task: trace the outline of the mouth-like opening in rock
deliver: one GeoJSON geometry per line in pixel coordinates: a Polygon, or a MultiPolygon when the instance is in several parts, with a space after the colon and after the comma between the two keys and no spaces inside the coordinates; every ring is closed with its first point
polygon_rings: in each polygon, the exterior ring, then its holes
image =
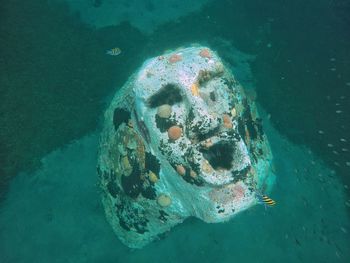
{"type": "Polygon", "coordinates": [[[224,142],[218,142],[212,146],[206,149],[207,148],[201,148],[200,151],[203,155],[204,157],[215,170],[222,169],[230,170],[232,167],[233,156],[234,150],[234,146],[232,143],[224,142]]]}

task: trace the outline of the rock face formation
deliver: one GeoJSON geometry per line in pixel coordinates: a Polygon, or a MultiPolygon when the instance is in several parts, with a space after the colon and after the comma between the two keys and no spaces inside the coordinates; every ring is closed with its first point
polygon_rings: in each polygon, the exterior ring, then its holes
{"type": "Polygon", "coordinates": [[[141,67],[116,94],[105,114],[105,121],[100,143],[98,169],[103,202],[107,218],[116,233],[123,243],[132,248],[140,248],[183,221],[190,215],[209,223],[226,221],[258,202],[258,195],[268,190],[274,181],[274,176],[270,168],[272,155],[255,106],[245,94],[243,89],[215,52],[207,48],[198,46],[182,49],[147,60],[141,67]]]}

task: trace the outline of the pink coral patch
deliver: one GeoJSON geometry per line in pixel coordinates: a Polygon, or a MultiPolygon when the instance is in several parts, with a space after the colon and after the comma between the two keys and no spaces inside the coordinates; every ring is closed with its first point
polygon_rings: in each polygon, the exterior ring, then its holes
{"type": "Polygon", "coordinates": [[[169,57],[169,62],[171,63],[175,63],[182,60],[182,56],[178,54],[174,54],[169,57]]]}
{"type": "Polygon", "coordinates": [[[233,188],[233,193],[235,197],[235,199],[240,200],[243,196],[244,198],[245,189],[240,185],[235,185],[233,188]]]}
{"type": "Polygon", "coordinates": [[[229,185],[223,188],[219,189],[215,189],[211,191],[209,195],[210,195],[211,200],[212,200],[220,204],[226,205],[231,204],[233,200],[238,201],[239,201],[244,197],[245,193],[245,188],[240,185],[235,184],[237,185],[229,185]]]}
{"type": "Polygon", "coordinates": [[[209,50],[207,49],[202,49],[199,54],[201,57],[206,58],[211,58],[212,55],[211,54],[209,50]]]}

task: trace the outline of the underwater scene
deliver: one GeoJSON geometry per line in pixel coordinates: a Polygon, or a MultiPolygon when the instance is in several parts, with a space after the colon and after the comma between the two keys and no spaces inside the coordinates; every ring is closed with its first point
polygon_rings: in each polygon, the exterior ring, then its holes
{"type": "Polygon", "coordinates": [[[2,0],[0,10],[0,263],[33,262],[216,262],[350,262],[350,2],[345,0],[264,0],[34,0],[28,1],[2,0]]]}

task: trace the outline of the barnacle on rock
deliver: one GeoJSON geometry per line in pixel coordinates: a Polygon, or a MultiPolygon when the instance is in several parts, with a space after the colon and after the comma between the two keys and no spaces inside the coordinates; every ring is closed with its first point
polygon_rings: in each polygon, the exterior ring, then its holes
{"type": "Polygon", "coordinates": [[[177,165],[176,168],[177,173],[182,176],[184,176],[186,174],[186,170],[183,165],[177,165]]]}
{"type": "Polygon", "coordinates": [[[157,178],[156,174],[151,171],[149,171],[148,174],[148,178],[150,182],[155,183],[158,181],[158,176],[157,178]]]}
{"type": "Polygon", "coordinates": [[[157,199],[157,203],[162,207],[166,207],[170,206],[172,201],[171,202],[171,198],[167,195],[163,194],[160,194],[157,199]]]}
{"type": "Polygon", "coordinates": [[[168,133],[169,139],[174,140],[176,140],[180,138],[182,134],[182,129],[178,126],[174,125],[176,126],[173,126],[168,129],[168,133]]]}
{"type": "Polygon", "coordinates": [[[160,106],[159,106],[157,110],[157,115],[162,118],[169,118],[171,116],[172,110],[170,105],[168,104],[164,104],[160,106]]]}

